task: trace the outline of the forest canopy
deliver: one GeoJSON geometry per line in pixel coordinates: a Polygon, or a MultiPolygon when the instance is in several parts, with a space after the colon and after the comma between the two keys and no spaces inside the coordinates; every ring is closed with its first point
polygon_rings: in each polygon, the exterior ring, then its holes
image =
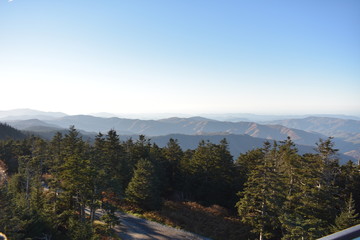
{"type": "Polygon", "coordinates": [[[183,150],[176,139],[169,139],[167,146],[161,148],[141,134],[137,140],[129,139],[122,142],[116,131],[111,130],[106,134],[98,133],[93,144],[85,141],[73,126],[65,134],[58,133],[49,141],[34,136],[19,140],[8,139],[0,141],[0,167],[7,171],[2,176],[0,192],[0,232],[4,232],[10,239],[38,238],[47,239],[100,239],[105,236],[113,236],[112,226],[118,223],[115,213],[120,203],[134,204],[147,211],[159,211],[165,201],[196,202],[205,206],[219,205],[227,209],[236,217],[240,219],[242,231],[241,236],[230,237],[230,232],[228,239],[244,238],[251,239],[314,239],[345,228],[357,224],[360,205],[360,177],[359,166],[351,162],[341,166],[338,162],[337,151],[331,138],[319,140],[315,154],[299,154],[295,145],[290,138],[279,142],[265,142],[262,148],[254,149],[235,158],[229,152],[226,138],[217,144],[202,140],[195,150],[183,150]],[[97,225],[95,211],[102,208],[106,213],[101,220],[107,225],[97,225]]]}

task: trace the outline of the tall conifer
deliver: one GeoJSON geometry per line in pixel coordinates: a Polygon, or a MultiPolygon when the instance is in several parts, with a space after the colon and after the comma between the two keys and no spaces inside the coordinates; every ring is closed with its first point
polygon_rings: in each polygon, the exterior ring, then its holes
{"type": "Polygon", "coordinates": [[[280,209],[284,200],[282,182],[279,175],[276,172],[276,147],[272,148],[270,143],[266,142],[263,149],[264,155],[263,159],[258,159],[255,168],[251,170],[243,192],[240,194],[242,197],[236,206],[237,206],[239,215],[244,223],[251,225],[254,233],[258,234],[259,240],[268,239],[274,236],[276,230],[279,226],[278,216],[280,209]]]}
{"type": "Polygon", "coordinates": [[[129,201],[138,204],[139,206],[149,210],[158,209],[161,205],[161,199],[159,191],[159,183],[155,171],[154,165],[148,160],[144,159],[140,159],[136,165],[133,176],[126,190],[126,196],[129,201]]]}

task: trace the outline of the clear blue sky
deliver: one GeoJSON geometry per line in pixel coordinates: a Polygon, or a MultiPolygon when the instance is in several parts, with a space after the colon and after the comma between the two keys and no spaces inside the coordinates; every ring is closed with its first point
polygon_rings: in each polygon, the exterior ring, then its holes
{"type": "Polygon", "coordinates": [[[29,0],[0,0],[0,111],[16,108],[30,108],[47,111],[60,111],[71,114],[98,112],[129,113],[230,113],[241,112],[273,114],[337,113],[360,115],[360,0],[306,0],[290,1],[246,0],[223,1],[201,0],[110,0],[106,1],[84,0],[69,1],[29,0]]]}

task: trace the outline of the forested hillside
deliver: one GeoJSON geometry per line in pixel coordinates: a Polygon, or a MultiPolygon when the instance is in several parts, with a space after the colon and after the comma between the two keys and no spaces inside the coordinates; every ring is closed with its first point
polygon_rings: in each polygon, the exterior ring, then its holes
{"type": "Polygon", "coordinates": [[[215,239],[314,239],[358,223],[358,213],[360,209],[360,177],[359,166],[351,162],[341,167],[338,163],[337,151],[331,138],[318,141],[316,153],[299,154],[290,137],[279,142],[264,142],[262,147],[254,149],[238,156],[232,156],[229,151],[227,140],[223,139],[218,144],[201,140],[195,150],[183,150],[176,139],[170,138],[165,147],[160,147],[141,135],[135,140],[120,141],[120,137],[114,129],[105,134],[98,134],[93,144],[84,140],[76,129],[71,127],[66,134],[58,133],[49,141],[34,136],[23,140],[4,140],[0,142],[0,159],[7,168],[8,180],[0,187],[0,231],[5,232],[10,239],[100,239],[115,235],[111,228],[118,222],[113,212],[120,207],[126,205],[161,214],[165,208],[174,210],[169,217],[177,220],[180,226],[215,239]],[[181,214],[195,213],[201,209],[222,209],[227,209],[228,215],[220,221],[220,213],[216,219],[209,213],[203,219],[208,218],[218,222],[219,228],[200,225],[206,220],[198,222],[188,216],[186,218],[195,222],[186,224],[178,219],[185,219],[181,214]],[[95,211],[101,208],[107,212],[101,219],[101,224],[95,218],[95,211]],[[176,204],[181,204],[189,210],[174,214],[176,204]],[[195,229],[187,225],[196,225],[195,229]]]}
{"type": "Polygon", "coordinates": [[[0,140],[11,139],[21,139],[25,138],[25,135],[23,133],[7,124],[1,123],[0,124],[0,140]]]}

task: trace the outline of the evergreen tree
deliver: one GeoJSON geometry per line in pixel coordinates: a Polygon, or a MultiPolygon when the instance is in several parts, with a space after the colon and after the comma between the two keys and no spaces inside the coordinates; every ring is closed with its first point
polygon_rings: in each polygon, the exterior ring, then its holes
{"type": "Polygon", "coordinates": [[[296,151],[291,151],[291,144],[287,143],[280,147],[280,152],[286,151],[287,153],[281,157],[293,158],[286,160],[290,165],[283,173],[285,182],[284,185],[286,190],[286,198],[279,218],[281,223],[283,235],[282,239],[314,239],[322,236],[326,234],[326,228],[328,224],[324,219],[324,210],[321,201],[322,192],[318,186],[321,179],[322,173],[320,170],[321,163],[316,155],[309,154],[302,157],[296,154],[296,151]],[[288,151],[292,152],[291,155],[288,151]]]}
{"type": "Polygon", "coordinates": [[[321,204],[323,210],[323,214],[322,219],[327,220],[328,226],[333,223],[337,214],[338,214],[337,209],[340,209],[341,204],[339,200],[339,189],[336,185],[336,181],[340,174],[339,160],[337,155],[338,149],[334,149],[335,145],[331,137],[327,138],[329,139],[324,140],[320,139],[316,149],[318,153],[317,156],[321,164],[320,163],[321,178],[318,184],[320,191],[321,196],[318,196],[322,199],[321,204]]]}
{"type": "Polygon", "coordinates": [[[336,180],[336,185],[340,191],[340,195],[341,199],[346,199],[351,193],[353,198],[355,206],[356,212],[360,212],[360,166],[356,164],[355,165],[352,161],[348,161],[346,164],[341,166],[340,169],[340,173],[336,180]]]}
{"type": "Polygon", "coordinates": [[[241,176],[241,180],[245,183],[247,181],[249,173],[255,168],[258,162],[258,160],[263,158],[264,157],[264,153],[262,149],[261,148],[257,148],[240,155],[236,161],[236,166],[239,176],[241,176]]]}
{"type": "Polygon", "coordinates": [[[61,179],[59,175],[61,170],[61,167],[64,163],[64,150],[63,152],[64,147],[63,138],[62,134],[58,132],[51,140],[48,145],[48,155],[47,162],[46,164],[49,168],[47,172],[51,175],[51,179],[49,179],[48,183],[51,188],[55,191],[55,193],[59,192],[61,189],[61,185],[60,181],[61,179]]]}
{"type": "Polygon", "coordinates": [[[244,223],[249,224],[254,229],[251,231],[259,235],[259,240],[268,239],[272,237],[276,234],[276,230],[280,224],[278,220],[280,209],[284,200],[282,182],[280,177],[276,172],[276,145],[274,149],[269,142],[265,142],[263,150],[264,157],[261,159],[257,159],[255,168],[250,171],[248,180],[245,184],[245,188],[243,192],[238,195],[243,196],[236,205],[237,206],[239,215],[244,223]]]}
{"type": "Polygon", "coordinates": [[[77,218],[84,223],[85,219],[85,209],[89,199],[91,199],[93,195],[92,177],[95,175],[90,163],[90,150],[89,145],[84,142],[78,132],[74,127],[70,127],[69,131],[61,141],[61,154],[57,160],[59,165],[55,165],[55,173],[54,180],[56,188],[55,190],[56,202],[55,209],[58,220],[63,227],[68,227],[70,223],[70,218],[77,218]]]}
{"type": "Polygon", "coordinates": [[[182,201],[186,200],[190,200],[193,199],[192,192],[192,188],[194,187],[192,174],[191,174],[190,170],[191,168],[190,163],[195,151],[196,150],[192,150],[188,149],[189,150],[184,151],[183,157],[180,159],[179,166],[179,178],[177,181],[178,190],[178,194],[176,194],[177,199],[182,201]]]}
{"type": "Polygon", "coordinates": [[[66,157],[65,161],[61,175],[62,183],[62,187],[65,192],[64,193],[69,196],[71,203],[71,209],[75,210],[79,210],[81,220],[84,221],[85,219],[85,211],[86,203],[88,198],[91,193],[92,188],[91,181],[91,176],[90,161],[82,156],[75,154],[74,155],[66,157]]]}
{"type": "Polygon", "coordinates": [[[108,181],[108,190],[120,196],[123,192],[127,183],[126,179],[131,171],[127,163],[124,158],[125,154],[123,148],[120,143],[119,135],[117,134],[115,130],[110,130],[107,134],[105,140],[103,148],[100,153],[103,154],[103,162],[104,170],[108,178],[107,183],[108,181]]]}
{"type": "Polygon", "coordinates": [[[329,138],[325,140],[321,139],[319,141],[316,145],[317,145],[316,151],[318,152],[318,155],[321,159],[323,163],[322,167],[324,184],[327,186],[333,186],[335,183],[336,176],[338,175],[340,171],[339,166],[339,161],[337,153],[339,150],[334,148],[334,142],[332,141],[333,137],[329,137],[329,138]]]}
{"type": "Polygon", "coordinates": [[[139,135],[139,137],[135,142],[131,139],[128,140],[122,145],[124,149],[126,158],[126,174],[124,182],[125,189],[128,185],[133,175],[134,169],[137,163],[140,159],[150,159],[150,150],[151,146],[150,139],[147,138],[143,135],[139,135]]]}
{"type": "Polygon", "coordinates": [[[232,196],[230,195],[234,194],[234,184],[235,168],[232,157],[228,150],[228,146],[226,140],[222,140],[220,144],[214,144],[209,142],[201,141],[196,149],[188,164],[188,169],[190,176],[191,183],[189,190],[195,200],[208,204],[219,204],[225,206],[229,205],[233,206],[234,202],[229,204],[229,200],[231,201],[232,196]]]}
{"type": "Polygon", "coordinates": [[[21,213],[16,205],[17,203],[8,192],[6,186],[0,186],[0,231],[6,234],[9,239],[23,239],[25,235],[25,229],[27,224],[25,220],[21,219],[21,213]]]}
{"type": "Polygon", "coordinates": [[[155,173],[155,168],[153,164],[148,160],[144,159],[140,159],[136,165],[133,176],[126,190],[126,196],[129,201],[137,204],[141,207],[148,210],[155,209],[159,209],[161,205],[161,198],[159,192],[159,183],[155,173]]]}
{"type": "Polygon", "coordinates": [[[168,167],[168,163],[165,158],[163,149],[162,149],[155,143],[153,143],[150,149],[149,155],[149,159],[153,164],[155,169],[155,173],[158,179],[159,185],[159,192],[160,196],[165,197],[168,195],[171,187],[170,184],[170,180],[168,176],[168,172],[169,168],[168,167]]]}
{"type": "Polygon", "coordinates": [[[359,215],[355,210],[354,200],[353,199],[352,194],[350,194],[349,199],[345,202],[345,206],[342,209],[341,213],[336,217],[334,226],[332,226],[332,231],[335,232],[351,227],[360,223],[360,222],[358,218],[359,215]]]}
{"type": "Polygon", "coordinates": [[[32,158],[29,156],[21,156],[19,159],[19,169],[18,173],[12,175],[8,183],[8,192],[12,202],[16,204],[12,205],[14,209],[13,214],[18,217],[18,221],[22,224],[22,228],[24,237],[35,238],[47,233],[52,234],[53,230],[50,223],[51,221],[44,213],[45,205],[47,198],[40,181],[41,173],[40,165],[36,158],[32,158]]]}
{"type": "Polygon", "coordinates": [[[181,184],[180,167],[180,162],[183,157],[184,154],[177,140],[170,138],[170,139],[165,148],[163,148],[164,156],[166,160],[165,171],[167,173],[168,183],[168,191],[170,192],[179,191],[182,187],[178,185],[181,184]]]}

